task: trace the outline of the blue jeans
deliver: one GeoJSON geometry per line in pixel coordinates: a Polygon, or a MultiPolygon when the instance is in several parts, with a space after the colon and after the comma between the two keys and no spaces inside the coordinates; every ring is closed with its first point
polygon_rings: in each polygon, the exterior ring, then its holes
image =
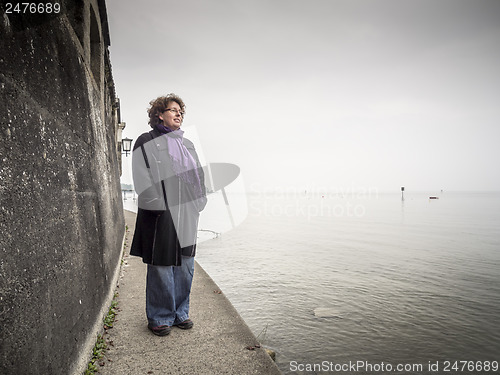
{"type": "Polygon", "coordinates": [[[155,327],[163,325],[171,326],[175,324],[181,323],[189,318],[189,301],[194,269],[194,257],[188,257],[182,256],[182,266],[157,266],[148,264],[146,286],[146,311],[149,327],[155,327]]]}

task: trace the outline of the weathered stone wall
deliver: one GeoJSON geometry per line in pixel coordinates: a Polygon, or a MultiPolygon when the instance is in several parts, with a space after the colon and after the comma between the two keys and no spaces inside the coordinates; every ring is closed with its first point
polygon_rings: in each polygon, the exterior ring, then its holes
{"type": "Polygon", "coordinates": [[[104,1],[94,0],[60,1],[63,9],[59,14],[6,13],[5,2],[0,5],[0,308],[0,374],[66,374],[82,372],[82,356],[87,357],[89,341],[95,341],[95,326],[99,321],[119,265],[124,228],[123,212],[119,182],[120,158],[115,137],[120,122],[108,54],[109,37],[104,1]]]}

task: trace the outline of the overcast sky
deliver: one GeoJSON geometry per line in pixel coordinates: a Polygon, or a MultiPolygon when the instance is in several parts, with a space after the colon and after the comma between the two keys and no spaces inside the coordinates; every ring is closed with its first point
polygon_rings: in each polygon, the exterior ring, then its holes
{"type": "Polygon", "coordinates": [[[399,191],[402,185],[408,190],[500,190],[500,0],[309,0],[184,0],[180,1],[148,0],[142,1],[106,0],[111,40],[110,53],[117,94],[121,101],[121,118],[127,125],[123,135],[135,139],[148,129],[146,109],[150,100],[173,91],[182,97],[188,107],[184,127],[195,126],[204,157],[208,162],[227,162],[240,165],[247,189],[266,188],[370,188],[399,191]]]}

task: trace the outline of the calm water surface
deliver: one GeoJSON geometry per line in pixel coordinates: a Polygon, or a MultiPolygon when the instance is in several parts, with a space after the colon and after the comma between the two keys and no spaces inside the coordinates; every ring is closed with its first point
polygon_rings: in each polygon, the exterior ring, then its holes
{"type": "MultiPolygon", "coordinates": [[[[424,364],[423,371],[406,371],[398,373],[445,374],[443,361],[500,361],[500,193],[441,193],[438,200],[428,200],[429,194],[407,194],[402,202],[400,194],[380,194],[358,197],[354,195],[347,197],[309,194],[250,196],[248,217],[237,228],[199,246],[196,259],[218,284],[262,343],[277,352],[277,363],[284,374],[321,372],[299,371],[291,363],[313,364],[326,361],[340,364],[364,360],[372,364],[424,364]],[[439,371],[428,371],[428,363],[439,362],[439,371]]],[[[389,372],[361,371],[379,374],[389,372]]]]}

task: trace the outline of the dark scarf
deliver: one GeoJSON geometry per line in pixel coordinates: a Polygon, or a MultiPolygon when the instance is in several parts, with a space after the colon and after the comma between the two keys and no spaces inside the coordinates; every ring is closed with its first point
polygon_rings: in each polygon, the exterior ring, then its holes
{"type": "Polygon", "coordinates": [[[156,128],[159,132],[166,135],[169,155],[171,160],[174,173],[185,183],[192,187],[195,195],[195,200],[203,196],[200,177],[195,160],[183,143],[183,137],[184,131],[180,129],[173,131],[170,128],[166,127],[162,124],[157,124],[156,128]]]}

